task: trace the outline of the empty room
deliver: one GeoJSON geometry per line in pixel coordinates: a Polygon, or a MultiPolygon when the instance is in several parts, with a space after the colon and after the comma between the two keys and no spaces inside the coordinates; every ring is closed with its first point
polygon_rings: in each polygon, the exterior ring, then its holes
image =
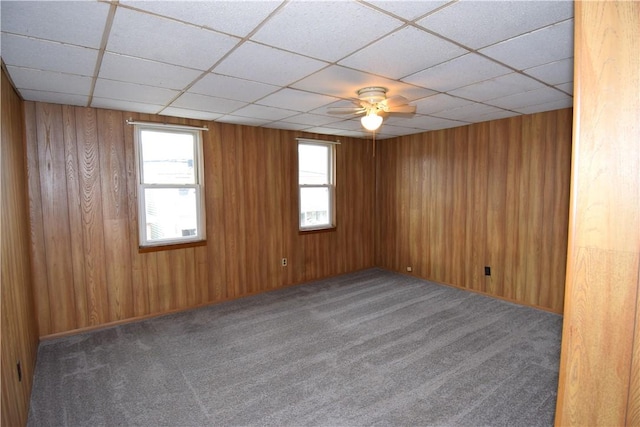
{"type": "Polygon", "coordinates": [[[1,1],[1,242],[1,338],[2,426],[218,425],[355,426],[364,425],[529,426],[640,425],[640,292],[640,2],[631,1],[302,1],[1,1]]]}

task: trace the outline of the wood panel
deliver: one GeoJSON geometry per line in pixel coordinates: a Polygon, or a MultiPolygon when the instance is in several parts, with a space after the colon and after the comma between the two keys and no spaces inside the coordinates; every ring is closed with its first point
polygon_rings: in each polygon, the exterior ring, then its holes
{"type": "Polygon", "coordinates": [[[561,355],[556,425],[640,425],[640,349],[639,335],[640,219],[640,131],[638,115],[640,105],[640,2],[576,2],[575,10],[575,114],[567,275],[566,304],[561,355]]]}
{"type": "Polygon", "coordinates": [[[296,136],[327,138],[319,135],[302,135],[296,132],[41,103],[25,102],[28,154],[33,258],[43,262],[34,263],[34,285],[38,296],[37,305],[41,335],[46,336],[155,314],[159,314],[252,294],[373,266],[374,160],[370,142],[344,137],[337,149],[337,229],[333,232],[304,234],[298,233],[297,150],[296,136]],[[129,119],[208,126],[210,130],[203,133],[207,235],[207,246],[140,253],[138,249],[137,200],[133,131],[124,121],[129,119]],[[289,258],[289,267],[280,266],[281,257],[289,258]]]}
{"type": "Polygon", "coordinates": [[[376,233],[376,262],[383,268],[403,272],[410,266],[414,274],[420,277],[472,290],[561,313],[563,308],[563,296],[566,255],[572,114],[571,109],[561,110],[482,123],[463,127],[380,141],[377,152],[377,224],[381,227],[376,233]],[[484,266],[491,266],[491,276],[484,276],[484,266]]]}
{"type": "Polygon", "coordinates": [[[29,248],[29,231],[27,203],[27,187],[26,152],[24,141],[22,103],[2,69],[1,76],[1,116],[0,120],[1,132],[1,225],[0,229],[1,241],[1,334],[2,338],[1,359],[1,425],[12,426],[26,425],[35,365],[38,341],[38,333],[34,306],[29,248]],[[17,363],[20,364],[22,379],[18,377],[17,363]]]}

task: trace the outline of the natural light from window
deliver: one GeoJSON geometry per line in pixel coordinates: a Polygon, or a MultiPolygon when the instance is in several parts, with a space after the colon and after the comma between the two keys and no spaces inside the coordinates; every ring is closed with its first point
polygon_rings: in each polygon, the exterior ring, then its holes
{"type": "Polygon", "coordinates": [[[334,196],[334,170],[333,161],[334,145],[327,143],[302,143],[298,143],[299,195],[300,210],[299,215],[299,225],[301,230],[309,230],[329,228],[334,226],[333,200],[334,196]]]}
{"type": "Polygon", "coordinates": [[[139,195],[140,241],[141,246],[162,245],[204,240],[204,217],[202,213],[201,154],[200,131],[164,129],[160,128],[139,127],[137,134],[138,142],[140,189],[139,195]]]}

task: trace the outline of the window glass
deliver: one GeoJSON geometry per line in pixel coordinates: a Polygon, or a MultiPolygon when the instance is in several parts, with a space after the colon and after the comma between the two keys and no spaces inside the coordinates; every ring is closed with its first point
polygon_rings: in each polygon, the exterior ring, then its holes
{"type": "Polygon", "coordinates": [[[298,171],[299,193],[299,226],[301,230],[311,230],[331,228],[335,226],[334,201],[334,145],[330,143],[319,142],[309,143],[298,142],[298,171]]]}
{"type": "Polygon", "coordinates": [[[325,187],[304,187],[300,189],[300,223],[301,227],[305,228],[316,226],[326,226],[331,224],[330,211],[330,196],[329,189],[325,187]]]}
{"type": "Polygon", "coordinates": [[[195,188],[146,188],[144,196],[146,219],[147,239],[151,241],[157,240],[182,238],[197,235],[198,229],[198,212],[195,188]]]}
{"type": "Polygon", "coordinates": [[[141,148],[143,163],[143,184],[195,184],[196,179],[194,167],[195,152],[194,135],[175,132],[163,132],[144,130],[141,133],[141,148]]]}
{"type": "Polygon", "coordinates": [[[300,144],[299,147],[299,184],[329,184],[329,174],[328,165],[329,151],[330,147],[318,145],[300,144]]]}
{"type": "Polygon", "coordinates": [[[144,124],[136,127],[136,140],[137,144],[139,189],[139,224],[140,246],[169,245],[204,240],[205,236],[205,222],[202,177],[201,135],[199,130],[180,130],[144,124]]]}

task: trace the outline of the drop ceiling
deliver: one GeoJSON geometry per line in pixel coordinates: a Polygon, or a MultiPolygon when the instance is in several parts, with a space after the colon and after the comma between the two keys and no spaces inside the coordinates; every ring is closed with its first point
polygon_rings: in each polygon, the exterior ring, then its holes
{"type": "Polygon", "coordinates": [[[353,137],[371,137],[356,117],[329,115],[328,107],[350,106],[359,87],[386,86],[389,95],[402,95],[418,108],[414,117],[387,117],[375,136],[381,139],[572,106],[573,68],[573,1],[305,1],[301,0],[281,1],[2,1],[1,5],[1,56],[8,74],[22,97],[26,100],[121,110],[353,137]]]}

